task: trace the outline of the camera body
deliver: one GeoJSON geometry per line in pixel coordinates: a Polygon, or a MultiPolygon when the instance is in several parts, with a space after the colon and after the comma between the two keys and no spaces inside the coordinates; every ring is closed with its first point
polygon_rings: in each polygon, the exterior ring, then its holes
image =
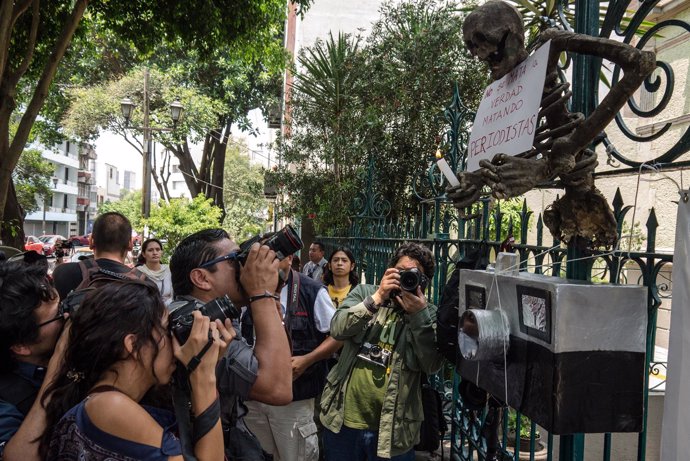
{"type": "MultiPolygon", "coordinates": [[[[459,281],[458,357],[457,368],[461,377],[511,406],[551,433],[556,434],[616,432],[639,432],[642,428],[646,365],[647,292],[644,287],[633,285],[596,284],[528,273],[496,272],[461,269],[459,281]]],[[[474,388],[464,393],[482,397],[474,388]]]]}
{"type": "Polygon", "coordinates": [[[387,369],[392,354],[391,351],[386,350],[377,345],[365,342],[362,346],[357,356],[368,362],[387,369]]]}
{"type": "Polygon", "coordinates": [[[202,304],[196,300],[184,299],[177,300],[170,304],[169,325],[170,330],[178,340],[181,345],[185,343],[189,337],[194,319],[193,312],[199,310],[203,315],[208,317],[213,321],[217,319],[223,322],[227,319],[238,319],[241,314],[241,310],[235,306],[227,295],[213,299],[206,304],[202,304]]]}
{"type": "Polygon", "coordinates": [[[251,247],[256,242],[269,246],[275,252],[277,259],[282,260],[286,257],[293,254],[303,247],[303,242],[292,226],[287,225],[277,232],[257,235],[245,241],[240,244],[240,252],[237,257],[237,260],[244,264],[251,247]]]}

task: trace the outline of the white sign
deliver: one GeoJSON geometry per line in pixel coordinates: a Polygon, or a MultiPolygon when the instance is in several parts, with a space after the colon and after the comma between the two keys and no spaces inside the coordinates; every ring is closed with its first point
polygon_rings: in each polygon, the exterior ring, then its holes
{"type": "Polygon", "coordinates": [[[479,160],[490,160],[498,153],[514,155],[530,150],[533,144],[538,114],[542,97],[550,46],[550,41],[543,45],[534,53],[505,76],[489,85],[486,89],[475,118],[468,145],[467,162],[467,172],[479,170],[479,160]]]}

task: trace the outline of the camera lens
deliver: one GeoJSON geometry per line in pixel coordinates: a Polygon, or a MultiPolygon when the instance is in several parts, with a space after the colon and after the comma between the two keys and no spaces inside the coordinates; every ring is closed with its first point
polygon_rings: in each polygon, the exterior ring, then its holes
{"type": "Polygon", "coordinates": [[[420,283],[420,274],[415,270],[409,270],[405,271],[401,271],[400,276],[400,285],[403,290],[410,292],[415,292],[420,283]]]}
{"type": "Polygon", "coordinates": [[[370,357],[374,358],[378,358],[381,357],[382,353],[382,352],[381,348],[377,345],[373,345],[370,350],[370,357]]]}
{"type": "Polygon", "coordinates": [[[224,322],[226,318],[234,319],[239,318],[241,311],[237,309],[227,295],[216,299],[215,299],[204,305],[201,310],[202,314],[209,317],[213,321],[217,319],[224,322]]]}

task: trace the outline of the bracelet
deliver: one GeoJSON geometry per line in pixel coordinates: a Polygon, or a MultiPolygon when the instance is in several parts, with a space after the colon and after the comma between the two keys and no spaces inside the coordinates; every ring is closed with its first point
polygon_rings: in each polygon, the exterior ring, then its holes
{"type": "Polygon", "coordinates": [[[373,314],[375,314],[379,309],[379,307],[375,302],[371,296],[367,296],[364,300],[363,303],[367,310],[373,314]]]}
{"type": "Polygon", "coordinates": [[[276,295],[266,290],[263,294],[258,295],[254,296],[250,296],[248,299],[248,303],[250,306],[253,302],[266,298],[270,298],[275,300],[279,300],[279,296],[276,295]]]}

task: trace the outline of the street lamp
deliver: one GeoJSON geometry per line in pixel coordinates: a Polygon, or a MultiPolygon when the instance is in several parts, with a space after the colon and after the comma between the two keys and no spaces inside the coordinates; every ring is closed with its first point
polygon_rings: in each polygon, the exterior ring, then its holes
{"type": "MultiPolygon", "coordinates": [[[[42,235],[46,235],[46,224],[45,226],[46,221],[47,201],[47,195],[43,197],[43,209],[42,230],[42,235]]],[[[59,179],[56,177],[52,177],[53,187],[53,189],[56,189],[59,179]]]]}
{"type": "MultiPolygon", "coordinates": [[[[167,128],[154,128],[150,127],[149,111],[149,92],[148,88],[149,74],[149,68],[144,68],[144,114],[143,127],[129,127],[129,123],[135,104],[129,98],[125,98],[120,102],[122,114],[125,119],[125,127],[143,130],[143,148],[142,211],[143,217],[148,218],[150,214],[151,190],[151,163],[150,158],[151,144],[151,136],[153,131],[166,132],[174,130],[167,128]]],[[[180,102],[176,100],[170,104],[171,116],[173,123],[174,128],[180,119],[184,108],[180,102]]]]}

